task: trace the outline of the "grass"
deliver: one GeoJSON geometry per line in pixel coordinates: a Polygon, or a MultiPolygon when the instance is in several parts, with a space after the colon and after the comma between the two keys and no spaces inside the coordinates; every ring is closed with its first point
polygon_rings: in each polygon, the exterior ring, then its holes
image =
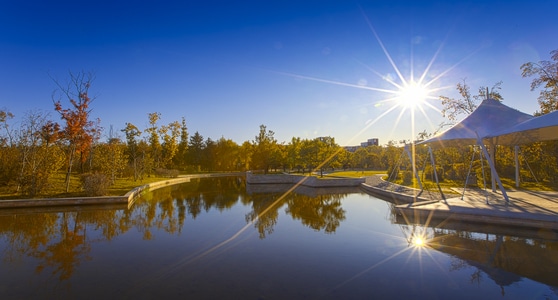
{"type": "MultiPolygon", "coordinates": [[[[506,190],[514,190],[516,189],[521,190],[544,191],[557,191],[558,187],[554,186],[547,182],[521,182],[519,188],[516,188],[514,179],[506,178],[501,178],[501,182],[506,190]]],[[[457,188],[462,189],[464,186],[464,181],[450,180],[446,179],[438,183],[441,189],[445,192],[451,192],[451,188],[457,188]]],[[[437,189],[436,182],[431,180],[426,179],[424,180],[421,178],[423,186],[425,190],[432,190],[437,189]]],[[[394,183],[411,187],[415,187],[418,188],[418,184],[416,183],[416,179],[413,179],[413,184],[403,184],[401,180],[396,180],[394,183]]],[[[491,189],[491,181],[487,178],[486,187],[487,189],[491,189]]],[[[482,183],[482,178],[479,178],[479,182],[478,188],[484,189],[482,183]]]]}
{"type": "Polygon", "coordinates": [[[357,178],[370,176],[382,174],[386,174],[386,171],[380,171],[359,170],[355,171],[339,171],[326,174],[324,174],[324,178],[337,178],[341,177],[350,178],[357,178]]]}
{"type": "MultiPolygon", "coordinates": [[[[52,178],[50,186],[41,194],[34,198],[54,198],[77,197],[83,197],[87,195],[82,191],[81,182],[79,175],[72,175],[70,182],[70,192],[66,193],[65,190],[65,173],[58,173],[52,178]]],[[[108,190],[108,196],[122,196],[134,188],[145,184],[160,181],[167,180],[170,178],[162,177],[150,176],[152,177],[147,177],[142,180],[135,181],[131,178],[124,178],[116,179],[116,181],[108,190]]],[[[16,193],[14,187],[0,187],[0,199],[18,199],[29,198],[27,197],[16,193]]]]}

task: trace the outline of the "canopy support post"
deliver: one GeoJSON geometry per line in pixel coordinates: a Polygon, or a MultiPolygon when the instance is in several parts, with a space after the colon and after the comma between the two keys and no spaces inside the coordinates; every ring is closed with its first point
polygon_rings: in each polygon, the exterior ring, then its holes
{"type": "MultiPolygon", "coordinates": [[[[410,150],[409,149],[408,144],[405,144],[405,145],[404,149],[408,156],[410,160],[412,168],[413,175],[414,175],[416,179],[421,191],[423,190],[423,187],[418,173],[416,170],[415,159],[414,161],[413,156],[410,150]]],[[[412,146],[414,151],[414,143],[412,146]]]]}
{"type": "MultiPolygon", "coordinates": [[[[488,162],[490,163],[491,162],[492,163],[491,166],[494,165],[495,167],[495,155],[496,151],[495,146],[492,140],[490,140],[490,145],[489,143],[490,148],[490,152],[489,156],[486,157],[488,162]]],[[[491,184],[492,192],[496,192],[496,178],[495,176],[491,176],[491,184]]],[[[491,168],[491,174],[494,174],[494,170],[493,172],[491,168]]]]}
{"type": "MultiPolygon", "coordinates": [[[[494,161],[489,157],[488,152],[484,144],[480,138],[477,133],[477,142],[478,144],[481,148],[486,158],[487,156],[487,160],[491,169],[491,175],[493,184],[495,180],[498,184],[507,204],[509,204],[509,198],[498,175],[495,168],[494,161]]],[[[493,188],[495,191],[494,187],[493,188]]]]}
{"type": "Polygon", "coordinates": [[[444,195],[442,190],[440,186],[437,174],[436,167],[432,150],[430,146],[428,146],[431,162],[433,169],[435,180],[440,193],[443,200],[446,201],[445,195],[444,195]]]}
{"type": "Polygon", "coordinates": [[[514,148],[515,169],[515,187],[518,188],[519,188],[519,146],[516,145],[514,148]]]}
{"type": "MultiPolygon", "coordinates": [[[[468,182],[471,172],[474,160],[476,150],[474,144],[473,147],[473,151],[471,160],[468,172],[466,178],[464,187],[462,192],[461,199],[462,201],[464,198],[465,191],[469,182],[468,182]]],[[[482,157],[481,158],[482,160],[482,157]]]]}

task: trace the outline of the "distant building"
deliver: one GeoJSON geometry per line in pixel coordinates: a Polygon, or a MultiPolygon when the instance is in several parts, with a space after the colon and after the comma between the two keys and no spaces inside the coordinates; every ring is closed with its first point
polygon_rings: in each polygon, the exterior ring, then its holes
{"type": "Polygon", "coordinates": [[[343,147],[343,148],[349,152],[354,152],[361,146],[347,146],[343,147]]]}
{"type": "Polygon", "coordinates": [[[361,142],[360,146],[346,146],[343,148],[350,152],[355,152],[358,148],[362,147],[375,146],[379,146],[379,139],[377,138],[371,138],[373,139],[369,139],[365,142],[361,142]]]}
{"type": "Polygon", "coordinates": [[[379,140],[376,138],[371,138],[373,139],[369,139],[365,142],[362,142],[361,145],[361,147],[376,146],[380,145],[379,144],[379,140]]]}

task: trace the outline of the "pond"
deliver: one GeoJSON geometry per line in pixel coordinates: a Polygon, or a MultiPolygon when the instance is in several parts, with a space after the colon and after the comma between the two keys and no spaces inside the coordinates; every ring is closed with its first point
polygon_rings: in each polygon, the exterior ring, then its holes
{"type": "Polygon", "coordinates": [[[131,207],[105,206],[15,210],[0,210],[0,294],[3,299],[42,298],[75,299],[124,298],[139,299],[166,298],[201,299],[420,299],[558,299],[558,240],[556,232],[544,232],[441,222],[432,222],[427,226],[415,224],[394,214],[393,204],[366,194],[357,188],[337,189],[297,188],[290,192],[291,186],[247,185],[242,177],[204,178],[153,191],[144,195],[131,207]]]}

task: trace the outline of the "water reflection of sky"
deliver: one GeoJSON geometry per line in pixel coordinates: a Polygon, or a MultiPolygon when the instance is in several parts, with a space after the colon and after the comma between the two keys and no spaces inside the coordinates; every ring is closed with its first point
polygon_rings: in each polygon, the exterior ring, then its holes
{"type": "Polygon", "coordinates": [[[391,213],[391,204],[362,193],[336,194],[314,191],[314,194],[247,193],[244,182],[228,178],[199,181],[156,191],[137,201],[132,209],[62,210],[56,213],[0,213],[0,288],[3,298],[43,298],[45,294],[58,298],[91,298],[108,297],[151,298],[155,297],[190,298],[323,298],[328,299],[351,298],[385,298],[484,299],[502,298],[507,299],[558,299],[553,271],[558,266],[557,241],[451,229],[430,228],[402,223],[391,213]],[[412,243],[413,236],[426,236],[426,245],[419,247],[412,243]]]}

